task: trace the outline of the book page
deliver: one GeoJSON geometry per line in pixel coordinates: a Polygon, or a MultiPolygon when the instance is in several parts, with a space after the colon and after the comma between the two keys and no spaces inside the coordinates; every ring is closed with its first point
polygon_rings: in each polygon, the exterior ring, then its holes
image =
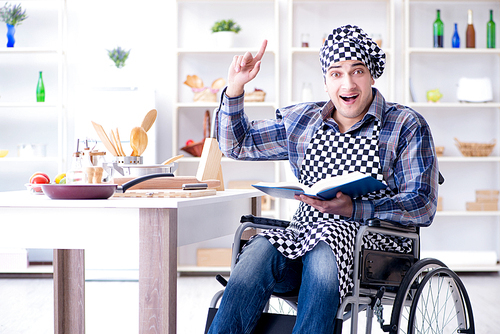
{"type": "Polygon", "coordinates": [[[361,179],[368,176],[360,172],[355,171],[348,174],[326,178],[319,181],[310,187],[310,194],[316,194],[321,191],[336,187],[347,183],[361,179]]]}

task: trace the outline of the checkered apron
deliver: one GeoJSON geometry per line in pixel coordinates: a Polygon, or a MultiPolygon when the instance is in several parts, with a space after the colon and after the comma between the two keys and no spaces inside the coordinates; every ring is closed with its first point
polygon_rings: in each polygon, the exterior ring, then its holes
{"type": "MultiPolygon", "coordinates": [[[[336,257],[338,268],[340,284],[339,288],[341,300],[352,290],[352,267],[355,237],[360,225],[356,222],[346,221],[340,216],[322,213],[302,201],[288,228],[284,230],[269,230],[261,233],[285,256],[291,259],[298,258],[314,248],[321,240],[330,245],[336,257]]],[[[309,186],[326,177],[359,171],[372,176],[384,183],[378,151],[378,141],[381,122],[376,121],[371,136],[353,136],[349,134],[335,133],[330,129],[319,128],[307,148],[300,172],[299,181],[309,186]]],[[[370,234],[364,237],[363,247],[370,249],[407,253],[411,251],[411,240],[387,236],[380,234],[370,234]]],[[[393,195],[392,191],[388,188],[362,196],[361,199],[379,199],[393,195]]]]}

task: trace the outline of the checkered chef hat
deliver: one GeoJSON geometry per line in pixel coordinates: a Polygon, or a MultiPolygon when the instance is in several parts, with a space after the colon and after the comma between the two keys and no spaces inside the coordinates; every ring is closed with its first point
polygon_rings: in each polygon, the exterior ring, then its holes
{"type": "Polygon", "coordinates": [[[371,75],[375,79],[379,78],[382,74],[385,66],[385,60],[386,56],[382,49],[361,29],[356,26],[347,25],[334,29],[325,41],[320,51],[320,58],[323,74],[325,77],[328,68],[332,63],[347,60],[358,60],[363,61],[370,71],[371,75]]]}

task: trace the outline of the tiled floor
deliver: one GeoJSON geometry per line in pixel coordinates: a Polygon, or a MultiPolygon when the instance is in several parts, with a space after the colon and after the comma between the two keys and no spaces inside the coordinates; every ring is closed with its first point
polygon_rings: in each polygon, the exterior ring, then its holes
{"type": "MultiPolygon", "coordinates": [[[[51,279],[0,279],[0,334],[46,334],[53,333],[53,292],[51,279]]],[[[138,326],[138,282],[86,282],[86,334],[114,333],[127,334],[136,334],[138,326]]],[[[187,277],[181,276],[178,280],[178,334],[185,334],[203,333],[209,302],[216,291],[220,290],[220,284],[212,277],[187,277]]],[[[476,333],[481,334],[497,333],[500,326],[500,312],[496,303],[500,298],[500,274],[468,274],[461,275],[472,301],[476,325],[476,333]]],[[[377,324],[374,324],[374,333],[378,333],[377,324]]]]}

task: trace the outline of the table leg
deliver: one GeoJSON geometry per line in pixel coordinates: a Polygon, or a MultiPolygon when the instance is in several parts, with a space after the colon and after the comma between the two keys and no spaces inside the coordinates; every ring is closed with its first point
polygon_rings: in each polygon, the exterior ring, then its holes
{"type": "Polygon", "coordinates": [[[139,236],[140,240],[139,251],[140,258],[139,269],[139,334],[150,333],[176,334],[177,270],[177,209],[140,209],[140,231],[139,236]]]}
{"type": "Polygon", "coordinates": [[[84,276],[85,272],[84,263],[84,249],[54,249],[53,267],[54,273],[53,277],[54,285],[54,328],[55,334],[85,334],[85,285],[84,276]]]}

